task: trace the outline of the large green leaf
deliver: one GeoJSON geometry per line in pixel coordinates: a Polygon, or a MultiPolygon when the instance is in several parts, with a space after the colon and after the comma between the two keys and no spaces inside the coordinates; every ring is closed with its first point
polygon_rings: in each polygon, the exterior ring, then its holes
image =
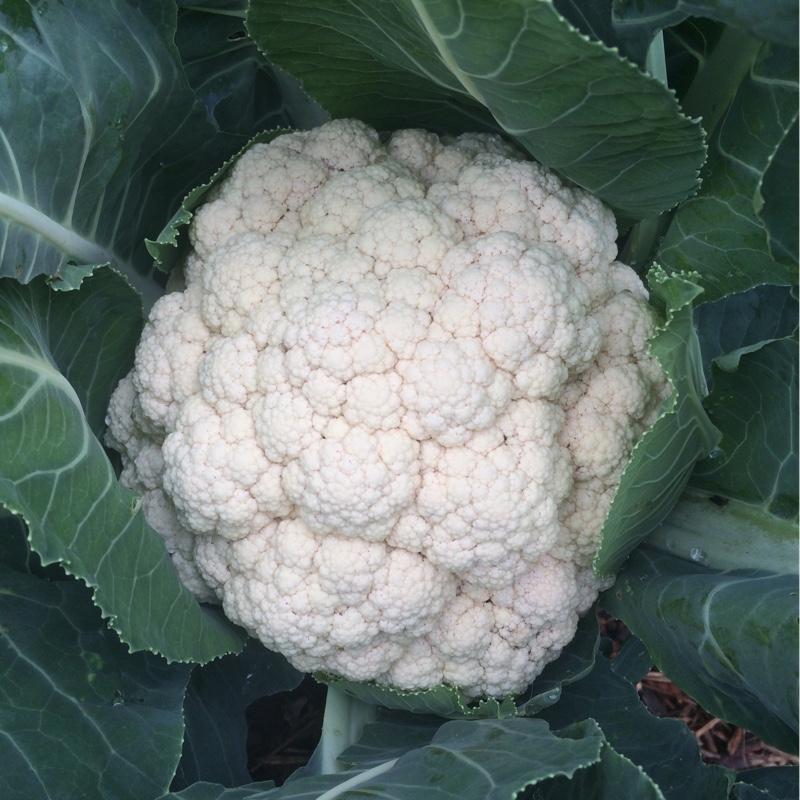
{"type": "Polygon", "coordinates": [[[613,660],[600,657],[595,668],[589,675],[565,689],[559,702],[542,712],[542,717],[554,728],[564,727],[586,718],[592,718],[598,723],[611,747],[645,772],[658,787],[666,800],[683,800],[687,798],[702,798],[706,800],[727,800],[731,774],[718,767],[703,764],[694,735],[682,721],[660,719],[649,712],[641,701],[635,687],[614,669],[619,655],[613,660]]]}
{"type": "Polygon", "coordinates": [[[503,718],[516,715],[517,709],[512,699],[499,700],[485,699],[471,705],[457,687],[442,685],[430,689],[417,691],[405,691],[374,683],[350,681],[320,673],[315,676],[319,680],[365,703],[391,709],[419,714],[433,715],[451,719],[466,719],[503,718]]]}
{"type": "Polygon", "coordinates": [[[541,719],[516,719],[448,722],[441,727],[426,748],[413,751],[398,761],[394,778],[398,783],[407,785],[406,796],[410,798],[427,786],[436,786],[443,796],[484,798],[490,800],[505,798],[541,780],[557,775],[573,776],[576,771],[596,762],[602,745],[602,734],[591,721],[568,738],[555,736],[541,719]]]}
{"type": "Polygon", "coordinates": [[[800,772],[797,767],[789,766],[754,768],[745,770],[737,775],[737,782],[731,800],[795,800],[800,794],[800,772]]]}
{"type": "Polygon", "coordinates": [[[779,146],[764,176],[760,191],[763,201],[763,205],[758,212],[768,234],[770,250],[776,260],[798,264],[798,233],[800,214],[800,190],[798,176],[798,149],[800,134],[796,120],[794,125],[779,146]]]}
{"type": "MultiPolygon", "coordinates": [[[[339,774],[291,779],[278,790],[255,783],[231,791],[206,783],[163,797],[185,800],[267,800],[314,800],[325,797],[388,797],[404,800],[432,797],[447,799],[480,800],[496,798],[531,797],[564,800],[610,799],[651,800],[678,797],[678,787],[700,793],[680,795],[715,800],[727,798],[727,771],[703,766],[695,748],[690,752],[692,735],[681,723],[658,720],[647,713],[629,684],[634,700],[622,705],[634,713],[646,737],[637,741],[638,726],[629,726],[627,732],[616,731],[612,722],[608,729],[637,756],[644,755],[651,774],[604,737],[594,720],[570,723],[552,734],[543,721],[518,719],[448,722],[437,729],[433,721],[424,725],[412,719],[413,735],[405,735],[405,721],[394,714],[366,727],[362,742],[342,754],[355,768],[339,774]],[[398,720],[402,730],[398,741],[392,719],[398,720]],[[658,747],[645,754],[646,742],[657,742],[658,747]],[[403,753],[396,741],[413,748],[403,753]],[[666,782],[666,793],[652,775],[666,782]],[[660,730],[657,739],[651,725],[660,730]]],[[[601,696],[589,696],[586,709],[598,709],[604,701],[601,696]]],[[[605,716],[617,719],[613,709],[605,716]]]]}
{"type": "Polygon", "coordinates": [[[604,746],[599,762],[580,772],[572,779],[561,777],[550,779],[537,788],[537,800],[663,800],[664,796],[656,785],[641,769],[608,746],[604,746]]]}
{"type": "MultiPolygon", "coordinates": [[[[675,215],[660,248],[657,259],[668,272],[698,273],[696,280],[705,290],[704,301],[711,301],[764,284],[790,285],[797,282],[797,267],[774,259],[767,230],[758,215],[763,205],[762,184],[766,172],[797,117],[797,51],[791,48],[765,45],[712,140],[701,191],[682,205],[675,215]]],[[[791,171],[776,178],[787,193],[798,190],[791,171]]],[[[769,196],[780,195],[779,187],[770,185],[769,196]]]]}
{"type": "Polygon", "coordinates": [[[453,133],[468,130],[500,130],[497,122],[483,105],[467,92],[440,61],[439,73],[451,77],[442,83],[440,76],[428,74],[426,62],[420,70],[403,55],[406,47],[415,59],[419,54],[418,38],[422,43],[422,58],[428,50],[428,61],[439,62],[426,33],[412,21],[410,25],[403,13],[404,4],[370,4],[370,0],[345,6],[326,0],[301,4],[259,0],[251,4],[247,16],[247,31],[269,59],[300,80],[305,90],[334,117],[356,117],[384,131],[404,127],[424,127],[453,133]]]}
{"type": "Polygon", "coordinates": [[[626,625],[643,640],[659,669],[710,713],[753,732],[772,745],[789,752],[797,752],[798,666],[798,629],[797,576],[742,571],[728,572],[714,570],[645,546],[635,551],[624,567],[614,587],[601,596],[600,605],[611,614],[625,621],[626,625]]]}
{"type": "Polygon", "coordinates": [[[595,559],[595,570],[601,574],[614,574],[629,554],[667,516],[685,487],[695,462],[711,452],[719,438],[719,434],[701,406],[706,389],[699,346],[693,322],[693,304],[702,292],[692,281],[667,276],[655,268],[649,276],[655,299],[666,310],[667,322],[651,340],[651,352],[659,358],[673,386],[673,390],[656,422],[645,434],[637,445],[625,470],[602,531],[601,547],[595,559]]]}
{"type": "Polygon", "coordinates": [[[76,580],[48,580],[0,565],[0,753],[0,792],[5,800],[50,800],[54,798],[97,798],[101,800],[140,800],[166,791],[180,756],[183,730],[182,704],[190,667],[168,663],[149,653],[132,654],[105,625],[86,587],[76,580]]]}
{"type": "Polygon", "coordinates": [[[798,343],[796,335],[735,351],[716,359],[713,374],[714,389],[705,403],[710,417],[723,434],[714,458],[698,464],[690,482],[696,488],[760,508],[765,516],[796,520],[798,515],[798,371],[798,343]]]}
{"type": "Polygon", "coordinates": [[[247,0],[180,0],[175,40],[187,78],[210,120],[219,129],[248,139],[256,132],[275,128],[312,127],[323,123],[327,118],[326,113],[304,94],[295,80],[269,63],[245,32],[244,23],[247,0]]]}
{"type": "Polygon", "coordinates": [[[130,326],[117,324],[133,307],[138,314],[139,300],[123,278],[106,267],[84,281],[79,290],[53,293],[42,276],[23,286],[12,279],[0,279],[0,503],[27,522],[31,545],[45,564],[60,562],[66,570],[95,589],[95,602],[132,650],[151,649],[172,660],[205,661],[240,647],[244,635],[214,611],[201,609],[180,583],[161,539],[144,521],[138,497],[118,483],[106,454],[86,420],[87,411],[97,420],[100,414],[92,403],[104,403],[122,365],[116,360],[132,347],[130,326]]]}
{"type": "Polygon", "coordinates": [[[663,526],[653,533],[647,543],[666,552],[719,569],[757,569],[778,574],[798,572],[798,348],[796,334],[786,338],[759,343],[716,358],[713,371],[714,389],[705,402],[710,416],[722,433],[719,447],[697,465],[690,479],[690,487],[663,526]]]}
{"type": "Polygon", "coordinates": [[[786,287],[762,285],[745,292],[730,295],[716,302],[701,304],[695,311],[695,326],[700,344],[705,372],[709,380],[713,380],[712,369],[713,361],[722,355],[763,343],[767,341],[791,336],[798,327],[798,301],[793,289],[786,287]]]}
{"type": "Polygon", "coordinates": [[[501,720],[451,721],[439,728],[428,745],[408,752],[371,770],[357,770],[291,780],[278,789],[261,788],[256,784],[227,791],[209,784],[200,785],[163,797],[197,800],[238,800],[245,797],[254,800],[316,800],[331,789],[330,797],[391,797],[397,800],[417,800],[422,797],[431,797],[431,787],[442,800],[507,800],[526,788],[558,775],[571,777],[577,772],[598,763],[606,746],[598,726],[590,721],[555,735],[542,720],[514,718],[501,720]]]}
{"type": "Polygon", "coordinates": [[[346,764],[364,769],[376,767],[392,759],[398,758],[408,752],[428,745],[445,720],[440,717],[402,711],[395,711],[382,708],[377,710],[376,719],[365,724],[358,742],[346,749],[346,764]]]}
{"type": "Polygon", "coordinates": [[[184,704],[186,730],[181,760],[171,787],[174,791],[200,781],[214,782],[225,786],[236,786],[249,782],[246,748],[248,729],[245,713],[247,706],[259,698],[295,689],[302,680],[302,674],[289,665],[284,656],[268,651],[256,639],[249,639],[242,653],[229,655],[194,669],[188,687],[184,704]]]}
{"type": "MultiPolygon", "coordinates": [[[[779,574],[797,572],[798,464],[798,350],[796,333],[787,337],[748,345],[717,358],[713,364],[714,389],[705,402],[710,416],[722,433],[719,447],[706,459],[698,463],[690,479],[690,490],[686,492],[665,524],[650,537],[649,543],[667,552],[720,569],[752,568],[779,574]]],[[[777,306],[753,326],[754,332],[781,328],[791,322],[797,308],[783,310],[777,306]]],[[[748,340],[750,326],[743,326],[737,340],[748,340]]],[[[738,318],[744,307],[725,303],[738,318]]],[[[722,319],[731,316],[721,309],[722,319]]]]}
{"type": "Polygon", "coordinates": [[[739,29],[759,38],[788,45],[796,45],[798,38],[797,4],[792,0],[770,0],[766,3],[762,0],[614,0],[613,7],[614,26],[619,36],[631,46],[635,41],[638,52],[644,53],[655,35],[661,29],[675,26],[690,17],[701,17],[713,19],[739,29]]]}
{"type": "Polygon", "coordinates": [[[600,598],[604,609],[620,618],[642,639],[661,670],[710,712],[753,731],[785,751],[797,747],[797,686],[798,618],[797,461],[798,444],[797,341],[792,337],[750,346],[716,361],[713,390],[706,402],[713,420],[722,432],[721,447],[712,458],[699,463],[691,479],[692,488],[647,543],[648,549],[635,553],[614,586],[600,598]]]}
{"type": "MultiPolygon", "coordinates": [[[[61,275],[70,262],[92,265],[109,263],[127,274],[145,294],[147,306],[160,292],[158,284],[147,277],[153,268],[144,245],[145,237],[155,238],[187,191],[206,179],[220,163],[238,149],[254,131],[240,129],[224,135],[196,97],[184,75],[175,45],[176,11],[174,4],[153,0],[108,0],[102,3],[74,0],[55,3],[36,0],[13,0],[0,6],[0,235],[4,244],[0,256],[0,276],[13,276],[24,282],[39,274],[61,275]]],[[[264,113],[253,114],[253,123],[264,121],[264,113]]]]}
{"type": "Polygon", "coordinates": [[[536,158],[600,197],[627,218],[651,217],[674,206],[697,188],[696,172],[705,158],[700,126],[681,115],[672,93],[601,43],[581,35],[545,0],[474,0],[467,6],[454,0],[402,0],[396,3],[356,0],[346,5],[329,0],[301,3],[253,1],[248,14],[248,30],[270,59],[303,81],[304,88],[334,116],[356,116],[380,129],[419,126],[450,130],[501,126],[536,158]]]}

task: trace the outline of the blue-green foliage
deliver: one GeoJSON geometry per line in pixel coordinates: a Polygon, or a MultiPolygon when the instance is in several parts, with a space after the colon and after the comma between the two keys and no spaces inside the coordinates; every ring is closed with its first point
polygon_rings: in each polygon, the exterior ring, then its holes
{"type": "Polygon", "coordinates": [[[339,788],[342,796],[442,797],[630,798],[785,798],[797,795],[797,770],[734,772],[703,765],[693,738],[680,723],[653,718],[640,705],[633,684],[651,661],[714,714],[756,732],[778,748],[797,750],[797,518],[798,510],[797,329],[797,9],[789,0],[725,3],[678,0],[354,0],[346,5],[332,0],[177,0],[13,0],[0,4],[0,723],[0,781],[3,798],[311,798],[339,788]],[[161,540],[143,520],[137,497],[116,482],[113,455],[101,445],[108,394],[130,365],[145,310],[153,303],[185,244],[185,226],[223,167],[252,136],[319,123],[328,117],[356,116],[383,130],[418,126],[445,133],[488,130],[504,133],[534,157],[602,197],[618,214],[623,252],[649,279],[654,303],[668,322],[652,344],[675,388],[658,422],[637,447],[609,516],[596,569],[622,573],[600,602],[639,637],[618,663],[607,660],[591,615],[562,655],[520,697],[469,702],[452,686],[416,694],[336,681],[337,691],[382,708],[330,775],[299,773],[282,787],[247,782],[244,707],[257,697],[291,689],[301,678],[283,659],[250,642],[215,609],[202,608],[182,589],[161,540]],[[643,71],[654,62],[664,65],[668,86],[643,71]]]}

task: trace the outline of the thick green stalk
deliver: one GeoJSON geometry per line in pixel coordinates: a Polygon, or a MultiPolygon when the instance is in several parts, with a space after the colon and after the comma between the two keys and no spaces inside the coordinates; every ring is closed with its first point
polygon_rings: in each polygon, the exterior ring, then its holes
{"type": "MultiPolygon", "coordinates": [[[[683,113],[692,118],[700,118],[709,140],[712,132],[726,113],[735,96],[741,82],[751,69],[763,42],[728,26],[723,32],[715,48],[700,67],[690,87],[681,101],[683,113]]],[[[659,244],[671,222],[674,211],[668,211],[656,218],[642,220],[633,227],[620,253],[620,260],[642,273],[649,267],[659,244]]],[[[647,55],[647,69],[653,76],[668,85],[662,34],[658,34],[653,42],[647,55]]]]}
{"type": "Polygon", "coordinates": [[[693,118],[702,118],[703,127],[709,137],[729,108],[742,81],[751,70],[763,42],[731,27],[725,27],[715,48],[699,69],[692,83],[681,102],[684,113],[693,118]]]}
{"type": "Polygon", "coordinates": [[[683,495],[670,515],[646,540],[647,545],[662,551],[717,570],[750,570],[778,574],[798,574],[798,530],[796,522],[780,518],[768,513],[765,509],[735,500],[713,496],[690,488],[683,495]]]}
{"type": "Polygon", "coordinates": [[[316,774],[329,774],[343,771],[347,767],[338,759],[342,752],[357,741],[365,724],[375,719],[378,707],[357,699],[337,688],[329,685],[327,691],[326,702],[321,740],[308,765],[309,770],[316,774]]]}

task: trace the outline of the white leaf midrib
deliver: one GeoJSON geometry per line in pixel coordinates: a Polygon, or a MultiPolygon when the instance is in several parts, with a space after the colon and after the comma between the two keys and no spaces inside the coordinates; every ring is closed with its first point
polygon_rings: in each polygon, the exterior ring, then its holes
{"type": "Polygon", "coordinates": [[[55,220],[29,204],[0,191],[0,219],[4,218],[24,227],[71,258],[82,264],[113,264],[118,261],[114,253],[55,220]]]}
{"type": "Polygon", "coordinates": [[[39,376],[39,380],[51,384],[64,394],[83,415],[83,406],[73,386],[66,377],[44,358],[25,354],[18,351],[4,347],[0,347],[0,365],[19,368],[39,376]]]}
{"type": "Polygon", "coordinates": [[[429,13],[424,0],[410,0],[410,4],[416,13],[423,28],[430,39],[443,63],[469,94],[483,105],[488,106],[485,98],[470,76],[465,73],[455,59],[451,50],[447,44],[444,36],[432,19],[429,13]]]}

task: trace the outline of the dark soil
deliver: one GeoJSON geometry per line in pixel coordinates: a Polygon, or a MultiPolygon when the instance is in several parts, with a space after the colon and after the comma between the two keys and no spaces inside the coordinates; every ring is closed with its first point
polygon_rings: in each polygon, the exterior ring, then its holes
{"type": "Polygon", "coordinates": [[[248,735],[247,744],[248,769],[254,781],[272,780],[279,786],[296,770],[307,763],[320,739],[325,703],[326,687],[307,675],[295,690],[261,698],[247,708],[248,735]]]}

